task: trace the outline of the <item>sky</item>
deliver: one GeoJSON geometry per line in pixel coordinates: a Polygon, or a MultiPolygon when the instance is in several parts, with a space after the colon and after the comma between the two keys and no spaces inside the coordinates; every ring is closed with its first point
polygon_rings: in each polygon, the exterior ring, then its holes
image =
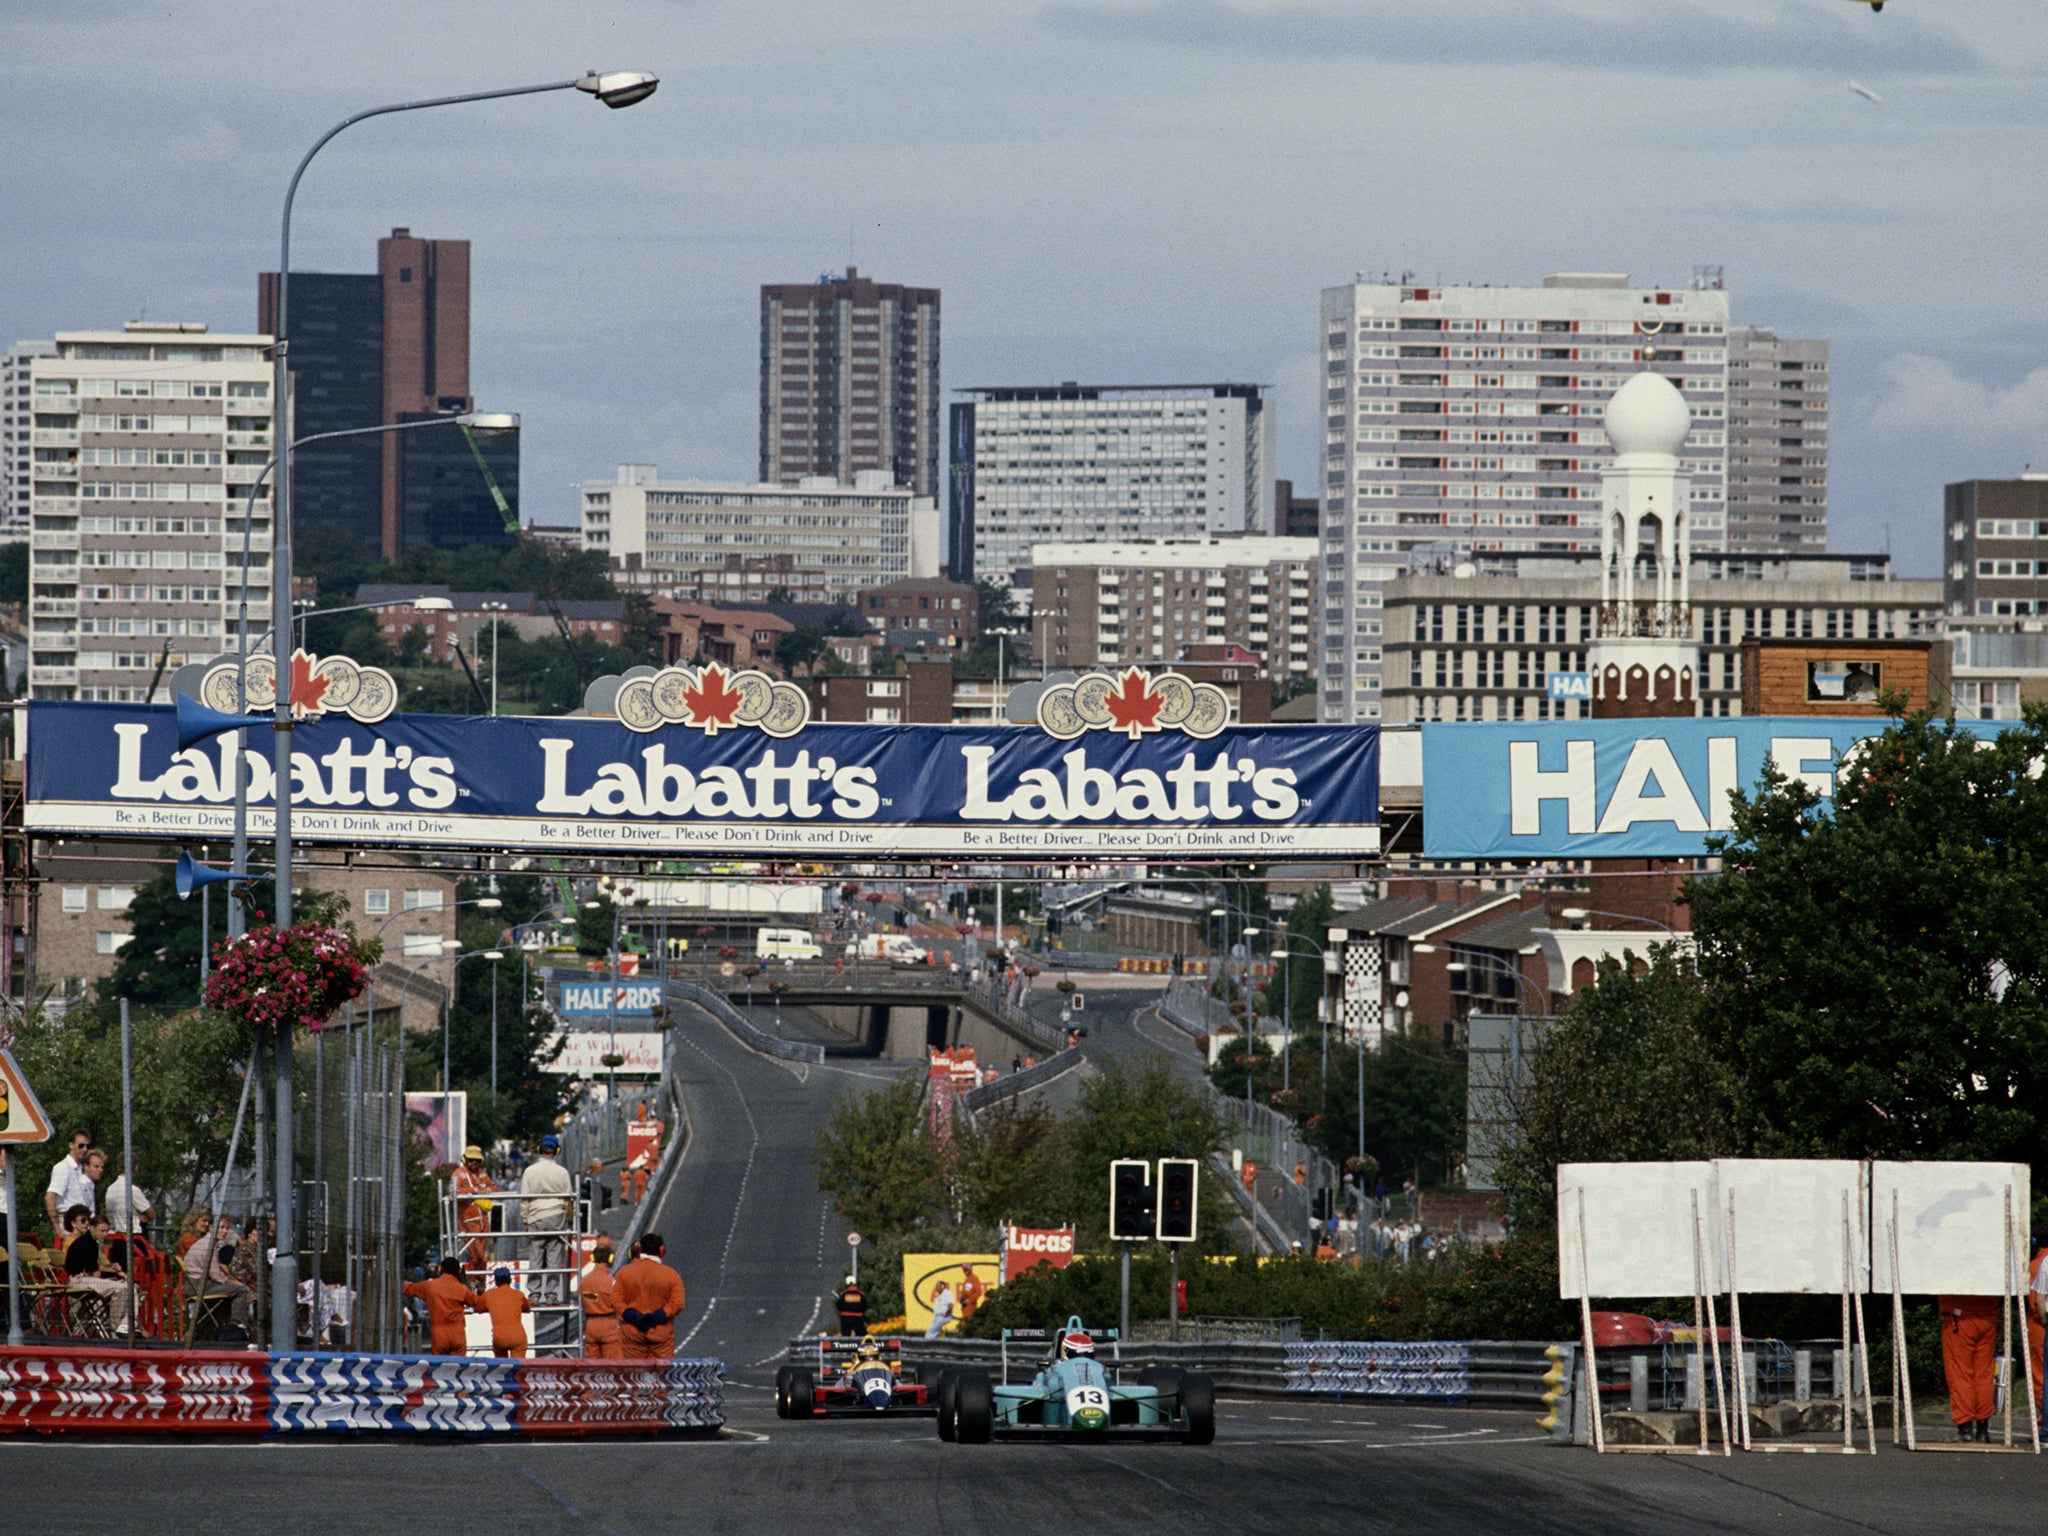
{"type": "Polygon", "coordinates": [[[571,92],[374,119],[336,138],[307,171],[294,217],[294,270],[368,271],[388,230],[472,241],[472,386],[480,407],[522,413],[524,515],[573,523],[577,485],[635,461],[674,477],[751,480],[756,472],[758,287],[845,268],[943,291],[943,385],[1248,380],[1273,386],[1280,474],[1314,482],[1319,291],[1363,273],[1410,270],[1429,282],[1535,284],[1549,271],[1627,271],[1637,284],[1683,285],[1699,262],[1724,267],[1734,320],[1833,343],[1831,548],[1894,551],[1902,575],[1939,571],[1942,485],[2048,467],[2048,36],[2037,0],[1892,0],[1879,15],[1852,0],[614,0],[607,4],[0,0],[0,343],[143,317],[253,330],[256,272],[275,267],[282,196],[296,160],[335,121],[374,105],[625,68],[661,75],[657,96],[619,113],[571,92]]]}

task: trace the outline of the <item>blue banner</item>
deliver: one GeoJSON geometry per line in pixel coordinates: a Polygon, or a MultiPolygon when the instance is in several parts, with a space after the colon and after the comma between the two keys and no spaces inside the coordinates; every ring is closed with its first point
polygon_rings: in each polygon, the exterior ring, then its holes
{"type": "MultiPolygon", "coordinates": [[[[1758,788],[1767,760],[1829,797],[1845,753],[1889,724],[1883,719],[1758,717],[1725,719],[1688,717],[1669,719],[1511,723],[1424,724],[1422,730],[1424,856],[1439,859],[1530,860],[1564,858],[1704,856],[1709,834],[1731,830],[1729,796],[1758,788]]],[[[1989,736],[2002,727],[1992,722],[1964,722],[1965,728],[1989,736]]]]}
{"type": "Polygon", "coordinates": [[[658,982],[616,982],[595,981],[591,982],[564,982],[560,984],[557,1011],[563,1018],[620,1015],[650,1015],[663,1004],[663,985],[658,982]]]}
{"type": "MultiPolygon", "coordinates": [[[[332,714],[302,722],[293,733],[293,832],[308,843],[690,856],[1091,860],[1354,858],[1376,853],[1379,744],[1376,726],[1241,726],[1191,733],[1136,724],[1063,738],[1038,727],[809,724],[780,737],[752,727],[667,725],[638,732],[610,719],[397,715],[371,726],[332,714]]],[[[181,841],[226,839],[232,828],[234,732],[180,750],[172,708],[39,700],[27,705],[25,828],[34,833],[181,841]]],[[[274,788],[269,731],[248,747],[252,834],[269,835],[274,788]]]]}

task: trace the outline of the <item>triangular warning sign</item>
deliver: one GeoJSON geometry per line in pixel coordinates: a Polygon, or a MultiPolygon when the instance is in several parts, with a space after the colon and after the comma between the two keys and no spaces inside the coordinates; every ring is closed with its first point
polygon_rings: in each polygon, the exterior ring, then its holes
{"type": "Polygon", "coordinates": [[[52,1125],[9,1052],[0,1048],[0,1145],[41,1143],[50,1139],[53,1133],[52,1125]]]}

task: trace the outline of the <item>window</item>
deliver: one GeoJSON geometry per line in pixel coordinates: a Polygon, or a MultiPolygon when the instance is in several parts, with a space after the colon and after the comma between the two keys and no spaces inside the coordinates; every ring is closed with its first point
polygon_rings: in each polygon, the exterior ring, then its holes
{"type": "Polygon", "coordinates": [[[103,911],[125,911],[129,906],[135,897],[135,888],[126,886],[100,886],[97,891],[97,908],[103,911]]]}
{"type": "Polygon", "coordinates": [[[95,935],[97,953],[103,955],[117,955],[130,941],[133,935],[114,932],[100,932],[95,935]]]}
{"type": "Polygon", "coordinates": [[[87,910],[87,888],[82,886],[65,886],[62,893],[62,910],[68,913],[81,913],[87,910]]]}
{"type": "Polygon", "coordinates": [[[430,889],[409,889],[404,892],[403,903],[403,910],[409,911],[420,910],[440,910],[444,903],[444,892],[438,888],[430,889]]]}
{"type": "Polygon", "coordinates": [[[390,907],[390,893],[388,889],[366,889],[364,893],[364,910],[367,915],[381,915],[388,914],[390,907]]]}
{"type": "Polygon", "coordinates": [[[403,953],[406,957],[414,958],[438,955],[442,952],[440,936],[433,933],[411,933],[403,935],[403,953]]]}

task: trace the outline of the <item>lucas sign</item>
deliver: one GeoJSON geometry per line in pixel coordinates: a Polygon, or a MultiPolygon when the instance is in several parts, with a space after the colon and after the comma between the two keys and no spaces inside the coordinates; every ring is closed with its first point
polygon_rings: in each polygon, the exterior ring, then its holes
{"type": "MultiPolygon", "coordinates": [[[[1424,855],[1431,858],[1506,860],[1602,857],[1704,857],[1707,836],[1732,830],[1730,795],[1757,790],[1768,762],[1826,799],[1859,743],[1879,733],[1887,722],[1875,719],[1759,717],[1423,725],[1424,855]]],[[[1965,729],[1995,735],[1995,724],[1965,722],[1965,729]]]]}
{"type": "MultiPolygon", "coordinates": [[[[770,713],[750,726],[741,710],[672,722],[655,710],[634,720],[398,715],[371,725],[334,713],[299,724],[293,738],[293,834],[310,843],[596,852],[874,857],[943,855],[981,860],[1358,857],[1377,852],[1378,735],[1375,727],[1227,726],[1213,690],[1170,675],[1128,674],[1113,692],[1081,679],[1035,724],[1005,727],[814,725],[770,713]]],[[[230,835],[236,732],[180,749],[172,708],[38,700],[27,706],[27,829],[36,833],[190,841],[230,835]]],[[[248,746],[251,833],[268,834],[276,789],[267,730],[248,746]]]]}

